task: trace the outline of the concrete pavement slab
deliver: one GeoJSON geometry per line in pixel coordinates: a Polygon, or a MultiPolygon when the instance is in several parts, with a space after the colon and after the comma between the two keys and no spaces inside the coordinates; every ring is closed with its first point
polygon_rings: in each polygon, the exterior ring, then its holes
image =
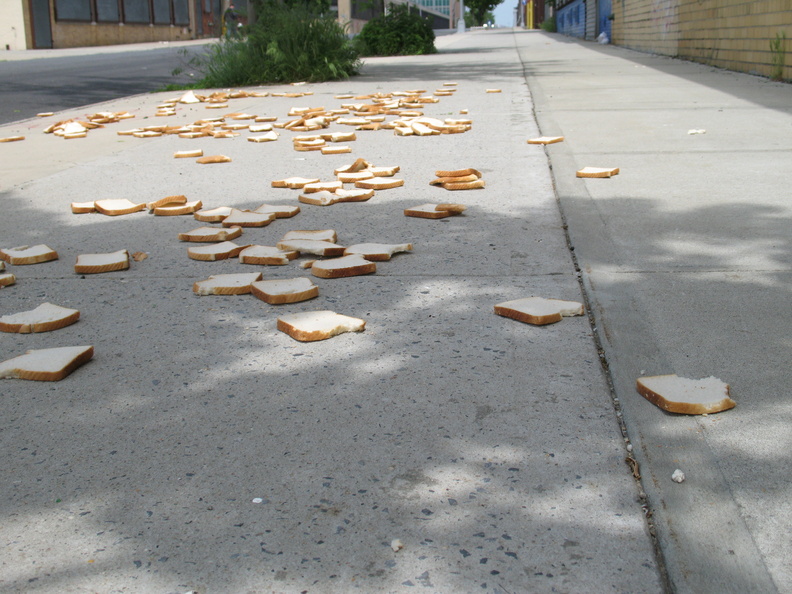
{"type": "MultiPolygon", "coordinates": [[[[394,136],[390,131],[358,132],[351,156],[294,152],[288,131],[275,143],[253,144],[245,140],[117,139],[115,126],[92,132],[82,141],[64,141],[43,135],[34,142],[49,151],[68,150],[73,162],[29,172],[3,189],[2,239],[15,245],[45,240],[63,254],[56,263],[11,267],[20,281],[0,293],[3,313],[29,309],[44,299],[81,309],[81,321],[54,334],[0,335],[3,358],[33,347],[93,343],[95,359],[58,384],[2,380],[5,427],[1,439],[10,480],[0,485],[5,551],[0,581],[8,591],[161,591],[396,592],[422,588],[443,592],[588,591],[660,592],[664,588],[636,483],[625,462],[625,442],[586,317],[538,328],[493,315],[493,304],[529,294],[582,299],[545,159],[524,141],[538,131],[510,32],[462,35],[437,56],[371,60],[359,79],[304,87],[315,94],[301,99],[259,98],[233,103],[228,110],[285,116],[292,105],[338,106],[334,95],[435,87],[457,79],[458,94],[426,108],[427,114],[450,118],[466,107],[475,125],[465,134],[423,138],[394,136]],[[415,250],[379,264],[375,276],[315,280],[321,295],[313,301],[275,307],[248,296],[194,296],[191,283],[213,274],[261,269],[266,279],[308,275],[297,265],[262,267],[190,260],[176,234],[200,225],[190,217],[71,215],[70,201],[109,198],[148,200],[179,192],[213,207],[296,203],[297,192],[270,188],[271,180],[295,175],[331,178],[333,169],[360,157],[381,165],[401,165],[404,187],[379,192],[369,202],[322,207],[305,205],[300,215],[245,232],[243,240],[271,244],[290,229],[334,228],[343,244],[365,241],[412,242],[415,250]],[[366,331],[315,343],[300,343],[274,329],[278,313],[330,309],[366,320],[366,331]],[[75,254],[123,248],[150,255],[124,272],[81,277],[71,270],[75,254]],[[451,192],[428,186],[436,169],[479,167],[488,185],[483,191],[451,192]],[[403,208],[430,201],[466,203],[466,214],[442,222],[403,217],[403,208]],[[205,165],[171,157],[175,150],[196,146],[233,157],[231,164],[205,165]]],[[[180,106],[174,121],[190,121],[213,110],[180,106]]],[[[139,96],[140,120],[153,112],[159,96],[139,96]]]]}

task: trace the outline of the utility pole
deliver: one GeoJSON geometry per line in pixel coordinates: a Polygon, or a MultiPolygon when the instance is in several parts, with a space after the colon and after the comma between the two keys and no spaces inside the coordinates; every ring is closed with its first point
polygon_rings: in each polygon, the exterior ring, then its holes
{"type": "Polygon", "coordinates": [[[457,24],[457,33],[465,33],[465,27],[464,12],[465,14],[464,0],[460,0],[460,15],[457,24]]]}

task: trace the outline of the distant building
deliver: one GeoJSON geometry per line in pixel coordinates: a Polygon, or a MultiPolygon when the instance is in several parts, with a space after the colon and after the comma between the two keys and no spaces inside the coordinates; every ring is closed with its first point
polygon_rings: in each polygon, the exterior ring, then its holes
{"type": "Polygon", "coordinates": [[[459,0],[332,0],[332,9],[337,10],[339,23],[348,27],[349,34],[357,34],[368,21],[381,15],[387,11],[388,4],[407,4],[414,10],[431,19],[433,29],[448,29],[455,28],[459,16],[460,4],[459,0]]]}

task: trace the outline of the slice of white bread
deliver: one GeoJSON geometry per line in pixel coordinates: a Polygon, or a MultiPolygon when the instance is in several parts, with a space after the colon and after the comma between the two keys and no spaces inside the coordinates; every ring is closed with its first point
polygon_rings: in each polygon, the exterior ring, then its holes
{"type": "Polygon", "coordinates": [[[564,141],[564,136],[556,136],[554,137],[546,136],[539,137],[526,140],[528,144],[537,144],[544,145],[556,143],[564,141]]]}
{"type": "Polygon", "coordinates": [[[320,182],[319,178],[290,177],[280,180],[271,181],[271,187],[279,188],[302,189],[306,184],[320,182]]]}
{"type": "Polygon", "coordinates": [[[322,230],[295,230],[287,232],[283,237],[282,240],[307,239],[321,240],[331,242],[337,242],[337,234],[335,230],[331,229],[324,229],[322,230]]]}
{"type": "Polygon", "coordinates": [[[412,217],[434,219],[439,219],[461,214],[466,208],[465,206],[456,204],[438,204],[428,203],[409,208],[404,210],[404,215],[412,217]]]}
{"type": "Polygon", "coordinates": [[[203,209],[196,212],[193,215],[196,220],[203,222],[220,222],[231,214],[232,207],[223,206],[210,209],[203,209]]]}
{"type": "Polygon", "coordinates": [[[187,251],[189,258],[200,261],[216,261],[236,257],[247,246],[241,246],[229,241],[217,243],[201,246],[189,247],[187,251]]]}
{"type": "Polygon", "coordinates": [[[296,251],[313,255],[331,257],[343,255],[345,247],[328,241],[312,239],[293,239],[289,240],[281,240],[275,245],[279,250],[290,251],[296,251]]]}
{"type": "Polygon", "coordinates": [[[371,198],[375,195],[375,191],[371,189],[352,189],[348,190],[344,189],[337,189],[334,193],[341,198],[340,202],[358,202],[365,201],[371,198]]]}
{"type": "Polygon", "coordinates": [[[342,201],[342,198],[333,192],[329,191],[323,191],[307,194],[301,194],[298,198],[299,202],[306,204],[321,206],[327,206],[335,204],[342,201]]]}
{"type": "Polygon", "coordinates": [[[580,178],[609,178],[619,173],[619,168],[584,167],[584,168],[576,172],[576,176],[580,178]]]}
{"type": "Polygon", "coordinates": [[[337,175],[341,173],[352,173],[362,171],[372,166],[368,161],[361,158],[358,158],[354,163],[335,169],[334,172],[337,175]]]}
{"type": "Polygon", "coordinates": [[[95,254],[86,254],[78,255],[76,263],[74,267],[75,272],[79,274],[94,274],[129,269],[129,254],[126,248],[115,252],[95,254]]]}
{"type": "Polygon", "coordinates": [[[259,213],[232,209],[230,214],[221,223],[223,227],[263,227],[268,225],[277,218],[274,213],[259,213]]]}
{"type": "Polygon", "coordinates": [[[261,273],[235,273],[230,274],[213,275],[206,280],[195,282],[193,288],[194,293],[200,296],[215,295],[233,295],[250,294],[252,283],[262,279],[261,273]]]}
{"type": "Polygon", "coordinates": [[[339,314],[328,310],[305,312],[281,316],[277,321],[277,329],[287,334],[296,340],[305,342],[323,340],[348,332],[359,332],[364,330],[366,322],[364,320],[339,314]]]}
{"type": "Polygon", "coordinates": [[[109,199],[105,200],[98,200],[94,202],[96,211],[109,216],[116,216],[129,214],[142,211],[146,209],[146,203],[134,203],[127,199],[109,199]]]}
{"type": "MultiPolygon", "coordinates": [[[[270,142],[277,141],[279,137],[278,133],[272,130],[268,130],[270,131],[265,131],[265,133],[257,136],[250,136],[246,139],[250,142],[259,143],[266,142],[270,142]]],[[[251,129],[252,132],[252,126],[251,129]]]]}
{"type": "Polygon", "coordinates": [[[343,183],[340,181],[319,181],[321,182],[308,183],[303,186],[302,190],[305,194],[324,191],[334,191],[343,187],[343,183]]]}
{"type": "Polygon", "coordinates": [[[560,321],[562,317],[583,315],[584,311],[582,304],[578,302],[538,297],[529,297],[501,303],[495,306],[495,313],[499,315],[534,325],[544,325],[560,321]]]}
{"type": "Polygon", "coordinates": [[[0,288],[12,285],[16,283],[16,278],[14,274],[10,273],[0,273],[0,288]]]}
{"type": "Polygon", "coordinates": [[[26,265],[40,263],[58,259],[58,255],[56,251],[43,244],[32,246],[23,246],[11,248],[0,249],[0,258],[6,262],[13,265],[26,265]]]}
{"type": "Polygon", "coordinates": [[[203,156],[203,149],[194,149],[190,150],[177,151],[173,154],[174,158],[195,158],[203,156]]]}
{"type": "Polygon", "coordinates": [[[73,214],[83,214],[96,212],[95,204],[92,200],[87,202],[72,202],[70,206],[73,214]]]}
{"type": "Polygon", "coordinates": [[[460,182],[448,182],[441,184],[444,189],[453,191],[460,190],[482,189],[486,187],[486,182],[482,179],[478,179],[474,181],[460,182]]]}
{"type": "Polygon", "coordinates": [[[355,182],[374,178],[375,177],[374,173],[369,170],[361,170],[363,171],[351,172],[344,172],[337,174],[337,177],[340,182],[347,183],[355,183],[355,182]]]}
{"type": "Polygon", "coordinates": [[[274,280],[265,280],[254,282],[251,286],[251,293],[256,297],[270,304],[274,305],[301,302],[318,296],[319,290],[317,286],[309,279],[304,277],[297,278],[274,280]]]}
{"type": "Polygon", "coordinates": [[[363,256],[366,260],[373,261],[389,261],[393,254],[398,253],[411,251],[413,246],[409,243],[403,244],[361,243],[363,244],[355,244],[346,248],[343,255],[357,254],[363,256]]]}
{"type": "Polygon", "coordinates": [[[223,228],[205,227],[200,227],[185,233],[179,233],[178,239],[183,241],[202,242],[219,242],[232,240],[240,236],[243,232],[241,227],[234,227],[227,229],[223,228]]]}
{"type": "Polygon", "coordinates": [[[277,205],[263,204],[251,211],[262,214],[274,214],[276,218],[289,218],[294,216],[300,212],[300,207],[295,205],[277,205]]]}
{"type": "Polygon", "coordinates": [[[0,331],[12,333],[35,333],[53,331],[73,324],[79,320],[80,314],[79,310],[67,308],[46,302],[31,310],[0,317],[0,331]]]}
{"type": "Polygon", "coordinates": [[[437,178],[450,177],[459,177],[463,176],[474,175],[478,178],[480,178],[483,176],[479,170],[472,168],[464,168],[466,169],[448,170],[439,170],[435,171],[435,175],[437,178]]]}
{"type": "Polygon", "coordinates": [[[390,178],[376,177],[374,178],[355,182],[355,187],[365,189],[382,190],[396,188],[404,185],[404,179],[390,178]]]}
{"type": "Polygon", "coordinates": [[[656,376],[640,377],[637,381],[637,391],[648,400],[657,406],[669,412],[684,414],[707,414],[719,412],[733,408],[737,405],[730,397],[730,386],[713,376],[698,380],[679,377],[675,374],[656,376]]]}
{"type": "Polygon", "coordinates": [[[320,278],[343,278],[368,274],[372,274],[376,272],[376,266],[375,262],[367,260],[361,255],[354,254],[336,258],[314,262],[311,268],[311,274],[320,278]]]}
{"type": "Polygon", "coordinates": [[[470,175],[455,177],[440,177],[433,180],[429,182],[429,185],[441,186],[447,183],[460,183],[476,181],[480,178],[474,174],[468,174],[470,175]]]}
{"type": "Polygon", "coordinates": [[[186,196],[182,195],[173,195],[155,200],[146,204],[146,205],[150,212],[157,208],[167,206],[172,206],[184,204],[188,202],[186,196]]]}
{"type": "Polygon", "coordinates": [[[273,246],[251,245],[239,252],[239,262],[244,264],[263,265],[285,265],[299,256],[299,252],[295,250],[281,250],[273,246]]]}
{"type": "Polygon", "coordinates": [[[204,156],[197,159],[196,158],[196,162],[200,164],[227,163],[232,161],[230,157],[223,155],[213,155],[211,156],[204,156]]]}
{"type": "Polygon", "coordinates": [[[202,201],[193,201],[180,204],[168,204],[164,206],[156,207],[153,210],[153,214],[157,216],[175,216],[193,214],[202,208],[202,201]]]}
{"type": "Polygon", "coordinates": [[[94,350],[92,346],[71,346],[27,351],[25,354],[0,363],[0,378],[11,378],[41,381],[58,381],[64,378],[93,357],[94,350]]]}

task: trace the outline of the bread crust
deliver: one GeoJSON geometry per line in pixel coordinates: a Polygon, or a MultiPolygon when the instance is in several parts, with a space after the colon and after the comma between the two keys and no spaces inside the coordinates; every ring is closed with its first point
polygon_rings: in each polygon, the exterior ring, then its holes
{"type": "Polygon", "coordinates": [[[302,329],[298,326],[299,322],[299,314],[291,317],[287,316],[277,319],[277,329],[287,334],[296,340],[303,342],[309,342],[329,339],[342,333],[353,331],[359,332],[364,330],[366,322],[364,320],[340,315],[333,312],[314,312],[333,314],[339,318],[339,324],[335,326],[316,330],[308,330],[302,329]],[[356,328],[352,329],[348,329],[340,327],[343,320],[348,320],[356,323],[356,328]]]}
{"type": "Polygon", "coordinates": [[[190,247],[187,251],[189,258],[198,261],[217,261],[237,257],[241,251],[249,246],[241,246],[237,245],[232,242],[222,242],[222,243],[205,246],[190,247]]]}
{"type": "MultiPolygon", "coordinates": [[[[711,414],[734,408],[737,403],[730,398],[730,386],[722,382],[720,388],[723,392],[722,398],[718,399],[715,395],[709,402],[687,402],[671,399],[671,394],[663,395],[646,385],[655,379],[671,379],[679,377],[674,374],[669,375],[653,376],[639,378],[636,382],[636,390],[646,399],[660,408],[668,412],[680,414],[711,414]]],[[[684,378],[678,378],[691,384],[695,384],[695,380],[688,380],[684,378]]],[[[717,378],[708,378],[699,382],[703,382],[717,378]]]]}
{"type": "Polygon", "coordinates": [[[486,182],[482,179],[478,179],[474,181],[464,182],[451,182],[443,183],[442,186],[444,189],[453,191],[458,190],[462,190],[481,189],[485,188],[486,182]]]}
{"type": "Polygon", "coordinates": [[[14,248],[0,249],[0,259],[12,265],[27,265],[41,263],[58,259],[58,253],[44,244],[40,244],[35,246],[22,246],[14,248]],[[28,251],[32,252],[37,248],[39,253],[28,255],[19,254],[15,255],[11,252],[19,252],[28,251]]]}
{"type": "MultiPolygon", "coordinates": [[[[73,371],[87,362],[93,357],[94,351],[93,345],[83,347],[72,347],[75,348],[83,348],[75,356],[59,370],[51,371],[46,371],[31,369],[26,369],[23,367],[12,367],[9,365],[11,361],[42,351],[55,351],[59,349],[51,349],[31,350],[26,352],[25,355],[0,363],[0,367],[7,367],[4,369],[0,369],[0,378],[11,378],[38,381],[58,381],[70,375],[73,371]]],[[[24,366],[24,360],[20,363],[24,366]]]]}
{"type": "MultiPolygon", "coordinates": [[[[21,323],[10,321],[9,317],[12,321],[13,316],[5,316],[6,322],[0,317],[0,331],[4,332],[21,334],[46,332],[60,329],[75,323],[79,320],[80,314],[78,310],[67,308],[61,308],[63,311],[63,316],[58,319],[41,322],[21,323]]],[[[32,313],[37,310],[32,310],[24,313],[32,313]]],[[[53,304],[44,304],[40,307],[53,304]]]]}
{"type": "Polygon", "coordinates": [[[334,278],[343,278],[376,273],[376,263],[357,255],[350,255],[330,260],[318,261],[311,266],[311,274],[319,278],[331,279],[334,278]],[[359,262],[351,265],[347,262],[359,262]]]}
{"type": "Polygon", "coordinates": [[[182,241],[204,242],[204,243],[228,241],[232,240],[242,235],[242,227],[236,227],[215,229],[213,228],[203,227],[184,233],[178,234],[178,239],[182,241]],[[210,229],[216,232],[210,235],[204,235],[196,232],[202,229],[210,229]]]}
{"type": "Polygon", "coordinates": [[[262,283],[276,282],[275,281],[259,281],[251,285],[251,293],[256,297],[269,304],[276,305],[300,302],[314,298],[319,295],[319,287],[311,283],[310,287],[304,290],[290,293],[273,293],[267,292],[267,286],[262,283]]]}
{"type": "MultiPolygon", "coordinates": [[[[224,163],[231,162],[231,158],[227,156],[223,155],[213,155],[211,156],[204,156],[196,159],[196,163],[203,164],[224,163]]],[[[228,136],[231,134],[226,134],[223,136],[228,136]]]]}
{"type": "Polygon", "coordinates": [[[481,172],[476,169],[472,168],[464,168],[466,169],[450,170],[441,170],[435,171],[435,175],[437,178],[450,177],[459,177],[471,175],[475,175],[477,179],[482,177],[481,172]]]}
{"type": "Polygon", "coordinates": [[[404,185],[404,180],[392,178],[374,177],[375,178],[355,182],[355,187],[364,189],[381,190],[396,188],[404,185]]]}
{"type": "Polygon", "coordinates": [[[76,263],[74,267],[75,273],[82,274],[95,274],[115,271],[129,269],[129,252],[125,249],[106,254],[88,254],[78,255],[76,263]],[[91,256],[116,256],[114,261],[102,264],[93,264],[87,263],[91,256]]]}
{"type": "Polygon", "coordinates": [[[0,288],[12,285],[16,283],[16,278],[14,274],[10,273],[0,273],[0,288]]]}

